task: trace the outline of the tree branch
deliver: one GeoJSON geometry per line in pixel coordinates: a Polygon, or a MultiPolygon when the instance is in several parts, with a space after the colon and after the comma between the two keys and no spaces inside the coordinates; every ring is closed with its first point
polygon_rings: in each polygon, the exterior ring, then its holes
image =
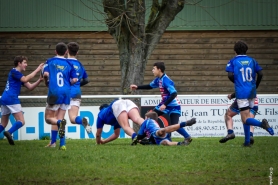
{"type": "Polygon", "coordinates": [[[110,0],[103,0],[103,2],[104,12],[105,12],[107,17],[105,22],[108,27],[108,31],[113,38],[117,41],[118,41],[117,35],[119,35],[119,30],[121,27],[122,26],[117,24],[122,23],[122,16],[124,12],[125,6],[125,1],[123,0],[112,1],[110,0]],[[119,26],[116,26],[117,25],[119,26]]]}
{"type": "Polygon", "coordinates": [[[159,11],[160,7],[158,0],[153,0],[153,1],[150,14],[146,28],[146,30],[149,30],[152,26],[159,11]]]}
{"type": "Polygon", "coordinates": [[[152,25],[148,26],[150,27],[146,30],[146,38],[147,44],[145,52],[146,59],[148,59],[154,49],[156,45],[159,41],[166,29],[169,25],[174,19],[177,14],[182,10],[184,6],[185,0],[163,0],[160,7],[160,10],[157,16],[152,25]]]}

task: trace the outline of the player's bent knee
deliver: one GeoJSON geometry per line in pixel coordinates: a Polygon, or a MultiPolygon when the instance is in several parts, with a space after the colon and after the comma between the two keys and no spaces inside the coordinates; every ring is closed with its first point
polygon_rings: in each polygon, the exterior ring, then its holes
{"type": "Polygon", "coordinates": [[[76,124],[75,119],[70,119],[71,124],[76,124]]]}
{"type": "Polygon", "coordinates": [[[48,124],[51,124],[51,119],[47,118],[45,118],[45,122],[48,124]]]}
{"type": "Polygon", "coordinates": [[[231,115],[230,117],[227,111],[224,116],[225,120],[227,120],[231,119],[231,115]]]}

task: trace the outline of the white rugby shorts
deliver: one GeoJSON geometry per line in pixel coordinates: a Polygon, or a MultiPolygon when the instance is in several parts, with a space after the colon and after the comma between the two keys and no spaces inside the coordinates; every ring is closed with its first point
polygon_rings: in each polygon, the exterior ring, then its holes
{"type": "Polygon", "coordinates": [[[70,106],[71,105],[65,104],[61,104],[49,105],[47,102],[46,105],[46,109],[48,110],[57,111],[59,108],[63,110],[68,110],[70,106]]]}
{"type": "Polygon", "coordinates": [[[113,103],[112,107],[113,113],[116,118],[118,118],[118,116],[119,116],[121,112],[126,111],[128,113],[131,109],[136,108],[138,109],[137,105],[133,102],[132,101],[127,99],[127,100],[120,99],[113,103]]]}
{"type": "Polygon", "coordinates": [[[241,108],[248,107],[253,108],[255,104],[256,98],[252,98],[254,99],[237,99],[238,108],[240,109],[241,108]]]}
{"type": "Polygon", "coordinates": [[[15,113],[22,112],[22,109],[21,104],[16,104],[12,105],[1,105],[1,115],[7,115],[13,113],[11,114],[15,113]]]}
{"type": "Polygon", "coordinates": [[[70,105],[69,109],[72,107],[70,106],[75,106],[80,107],[81,103],[81,99],[77,98],[72,98],[70,101],[70,105]]]}

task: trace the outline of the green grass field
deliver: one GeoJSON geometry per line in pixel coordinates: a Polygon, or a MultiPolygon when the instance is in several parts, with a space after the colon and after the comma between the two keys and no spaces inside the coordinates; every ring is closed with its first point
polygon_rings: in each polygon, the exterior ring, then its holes
{"type": "Polygon", "coordinates": [[[270,184],[270,167],[273,168],[272,180],[274,184],[278,184],[278,137],[255,137],[255,144],[250,148],[241,147],[243,140],[242,136],[223,144],[218,143],[219,138],[194,138],[190,146],[176,146],[172,147],[160,146],[146,146],[140,145],[134,146],[130,146],[131,139],[118,139],[110,144],[102,145],[95,145],[95,140],[67,140],[67,151],[62,151],[58,150],[58,146],[55,148],[47,148],[43,147],[50,141],[37,140],[31,141],[16,141],[14,146],[10,146],[6,140],[0,140],[0,147],[1,151],[0,184],[24,184],[28,185],[33,184],[104,184],[140,184],[144,185],[155,184],[247,184],[270,184]]]}

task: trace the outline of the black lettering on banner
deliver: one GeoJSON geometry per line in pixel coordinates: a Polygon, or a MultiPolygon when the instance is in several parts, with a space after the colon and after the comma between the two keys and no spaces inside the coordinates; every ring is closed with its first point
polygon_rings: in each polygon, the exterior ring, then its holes
{"type": "Polygon", "coordinates": [[[201,99],[201,104],[209,104],[209,99],[201,99]]]}
{"type": "Polygon", "coordinates": [[[158,100],[147,99],[149,100],[145,100],[144,103],[144,105],[158,105],[160,102],[159,98],[158,100]]]}
{"type": "Polygon", "coordinates": [[[266,98],[265,104],[266,103],[274,103],[274,104],[278,103],[278,98],[266,98]]]}
{"type": "Polygon", "coordinates": [[[211,99],[211,104],[227,104],[228,103],[228,99],[211,99]]]}
{"type": "Polygon", "coordinates": [[[265,108],[265,115],[278,115],[278,111],[277,111],[273,108],[265,108]]]}
{"type": "Polygon", "coordinates": [[[222,116],[226,113],[227,109],[213,109],[209,110],[212,111],[212,116],[222,116]]]}
{"type": "Polygon", "coordinates": [[[194,109],[191,109],[191,117],[202,116],[208,116],[208,113],[204,111],[205,112],[198,111],[200,112],[195,112],[194,109]]]}

